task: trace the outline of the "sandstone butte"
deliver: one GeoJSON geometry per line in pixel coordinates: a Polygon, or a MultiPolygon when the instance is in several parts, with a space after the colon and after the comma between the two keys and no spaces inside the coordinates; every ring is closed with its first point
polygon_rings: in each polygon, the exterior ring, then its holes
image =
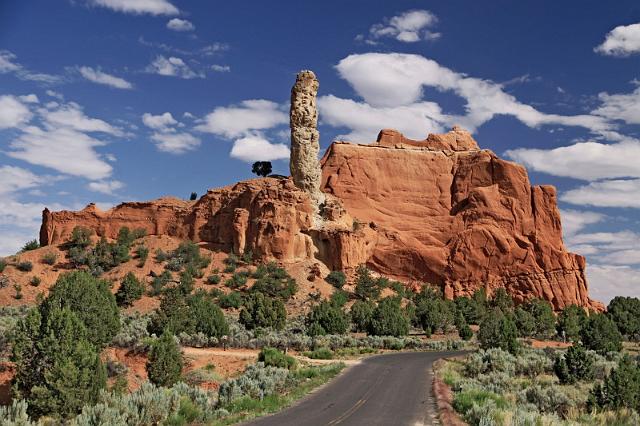
{"type": "Polygon", "coordinates": [[[567,251],[564,245],[555,188],[551,186],[532,186],[524,166],[501,159],[489,150],[482,149],[467,131],[456,127],[446,134],[432,134],[424,141],[409,140],[395,130],[382,130],[376,142],[369,145],[335,142],[328,148],[321,161],[324,202],[320,207],[320,222],[310,196],[295,186],[290,178],[270,177],[245,181],[209,191],[196,202],[164,197],[155,201],[123,203],[107,211],[101,211],[93,204],[78,212],[44,210],[40,238],[42,246],[66,242],[75,226],[91,227],[100,237],[115,238],[120,227],[143,228],[151,235],[164,235],[206,243],[210,248],[241,253],[248,249],[263,260],[276,260],[285,264],[314,260],[322,262],[329,268],[349,271],[363,263],[376,272],[402,281],[413,287],[422,282],[440,286],[448,298],[472,294],[477,288],[485,288],[489,295],[502,286],[519,302],[538,297],[549,301],[557,311],[572,303],[597,311],[605,309],[602,304],[589,298],[584,257],[567,251]]]}

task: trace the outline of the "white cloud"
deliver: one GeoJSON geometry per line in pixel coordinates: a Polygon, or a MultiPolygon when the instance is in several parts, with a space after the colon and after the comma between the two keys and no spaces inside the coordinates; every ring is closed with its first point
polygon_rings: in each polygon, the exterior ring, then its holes
{"type": "Polygon", "coordinates": [[[45,94],[46,93],[49,96],[57,99],[61,101],[64,101],[64,95],[58,92],[51,90],[46,90],[45,94]]]}
{"type": "Polygon", "coordinates": [[[602,104],[591,113],[613,120],[621,120],[629,124],[640,124],[640,86],[631,93],[627,94],[615,94],[611,95],[605,92],[599,94],[599,98],[602,104]]]}
{"type": "Polygon", "coordinates": [[[162,151],[174,154],[182,154],[188,151],[196,149],[200,145],[201,141],[197,138],[187,133],[154,133],[151,137],[152,140],[156,142],[157,148],[162,151]]]}
{"type": "Polygon", "coordinates": [[[587,275],[589,282],[590,297],[608,304],[613,297],[617,296],[640,297],[640,269],[633,268],[628,266],[598,265],[589,265],[587,268],[587,275]]]}
{"type": "Polygon", "coordinates": [[[133,84],[121,78],[105,73],[98,69],[94,69],[90,67],[82,66],[78,70],[83,77],[88,80],[95,83],[109,86],[114,88],[123,89],[133,89],[133,84]]]}
{"type": "Polygon", "coordinates": [[[167,131],[173,131],[169,128],[179,123],[173,117],[171,113],[167,112],[157,115],[153,115],[149,113],[144,113],[142,117],[143,124],[148,127],[156,130],[167,131]]]}
{"type": "Polygon", "coordinates": [[[16,55],[8,51],[4,50],[0,50],[0,73],[6,73],[15,72],[21,69],[20,65],[14,62],[16,55]]]}
{"type": "Polygon", "coordinates": [[[92,191],[99,192],[104,194],[113,195],[114,192],[124,187],[124,183],[116,180],[109,181],[103,180],[105,181],[97,181],[91,182],[86,186],[92,191]]]}
{"type": "Polygon", "coordinates": [[[235,140],[230,156],[246,162],[263,161],[270,161],[282,159],[288,159],[290,154],[288,146],[284,144],[273,144],[260,135],[251,135],[235,140]]]}
{"type": "Polygon", "coordinates": [[[52,128],[44,130],[35,126],[29,126],[23,129],[23,133],[9,144],[11,151],[7,152],[9,156],[26,161],[32,164],[48,167],[63,173],[93,179],[104,179],[112,173],[112,167],[104,161],[102,156],[95,151],[96,147],[103,146],[104,142],[69,127],[52,128]]]}
{"type": "Polygon", "coordinates": [[[90,0],[91,4],[111,9],[112,10],[125,13],[136,14],[167,15],[175,15],[179,13],[179,10],[170,2],[166,0],[90,0]]]}
{"type": "Polygon", "coordinates": [[[596,212],[586,211],[582,211],[567,209],[569,210],[561,210],[562,227],[565,237],[574,235],[579,231],[585,228],[586,226],[600,222],[605,219],[605,215],[596,212]]]}
{"type": "Polygon", "coordinates": [[[505,156],[511,159],[522,163],[532,170],[558,176],[568,177],[590,181],[608,178],[633,177],[640,177],[640,162],[636,159],[640,158],[640,141],[634,140],[630,140],[612,144],[606,144],[592,141],[588,142],[580,142],[572,145],[547,150],[522,148],[505,151],[505,156]]]}
{"type": "Polygon", "coordinates": [[[21,102],[18,98],[10,95],[0,96],[0,129],[17,127],[31,120],[32,114],[28,107],[21,102]]]}
{"type": "Polygon", "coordinates": [[[40,113],[46,122],[49,128],[57,128],[61,127],[68,128],[81,132],[100,132],[118,136],[122,136],[122,131],[115,127],[100,119],[87,117],[80,106],[81,105],[71,102],[53,110],[40,109],[40,113]]]}
{"type": "Polygon", "coordinates": [[[613,126],[603,117],[591,115],[566,116],[542,113],[531,106],[521,103],[514,97],[504,91],[502,85],[486,80],[470,77],[453,71],[440,65],[434,61],[418,55],[394,53],[368,53],[351,55],[341,60],[336,67],[338,72],[369,105],[376,107],[394,107],[414,104],[422,98],[424,86],[433,87],[442,91],[451,91],[466,100],[465,108],[468,114],[461,116],[447,116],[446,128],[458,123],[472,131],[497,115],[506,115],[513,116],[529,127],[538,127],[551,124],[582,127],[599,134],[612,131],[613,126]]]}
{"type": "Polygon", "coordinates": [[[247,135],[250,131],[268,129],[279,125],[288,123],[288,116],[277,103],[265,100],[246,100],[236,106],[222,107],[217,107],[203,119],[203,122],[195,128],[200,131],[216,134],[231,138],[247,135]]]}
{"type": "Polygon", "coordinates": [[[321,121],[334,127],[350,129],[348,134],[338,136],[344,139],[353,141],[370,142],[374,141],[379,131],[383,128],[394,128],[400,130],[408,137],[416,139],[423,139],[430,133],[442,132],[444,128],[441,123],[446,120],[437,104],[430,102],[420,102],[405,106],[389,107],[374,107],[367,104],[351,100],[338,98],[332,95],[318,98],[321,121]]]}
{"type": "Polygon", "coordinates": [[[211,66],[211,68],[212,70],[218,72],[230,72],[231,70],[230,66],[226,65],[221,65],[215,64],[211,66]]]}
{"type": "Polygon", "coordinates": [[[586,185],[565,192],[559,197],[562,201],[573,204],[603,207],[619,207],[640,208],[640,197],[637,196],[640,194],[640,179],[629,179],[625,180],[609,180],[597,182],[592,182],[586,185]]]}
{"type": "Polygon", "coordinates": [[[398,41],[411,43],[423,40],[434,40],[440,37],[440,33],[431,32],[428,28],[434,27],[438,20],[434,14],[426,10],[411,10],[385,20],[384,23],[373,25],[370,29],[370,36],[373,40],[385,37],[389,37],[394,38],[398,41]]]}
{"type": "Polygon", "coordinates": [[[3,182],[0,186],[0,195],[4,196],[11,193],[22,190],[36,187],[45,183],[49,180],[45,177],[38,176],[26,169],[18,167],[5,165],[6,166],[0,166],[0,182],[3,182]]]}
{"type": "Polygon", "coordinates": [[[152,73],[164,76],[172,76],[185,79],[204,78],[203,74],[194,72],[182,59],[175,57],[169,57],[168,59],[161,55],[159,55],[147,66],[146,71],[152,73]]]}
{"type": "Polygon", "coordinates": [[[17,78],[27,81],[34,81],[46,84],[56,84],[62,82],[62,77],[44,73],[38,73],[30,71],[20,64],[13,61],[16,59],[16,55],[9,51],[5,50],[0,50],[0,74],[9,73],[14,73],[17,78]]]}
{"type": "Polygon", "coordinates": [[[195,27],[190,21],[177,18],[174,18],[167,22],[167,28],[175,31],[182,32],[191,31],[195,30],[195,27]]]}
{"type": "Polygon", "coordinates": [[[19,98],[22,102],[26,103],[33,104],[39,103],[39,100],[36,94],[30,94],[28,95],[19,96],[19,98]]]}
{"type": "Polygon", "coordinates": [[[625,57],[640,52],[640,23],[638,23],[625,26],[619,26],[615,28],[606,35],[605,40],[601,45],[597,46],[594,50],[599,53],[606,55],[621,57],[625,57]]]}

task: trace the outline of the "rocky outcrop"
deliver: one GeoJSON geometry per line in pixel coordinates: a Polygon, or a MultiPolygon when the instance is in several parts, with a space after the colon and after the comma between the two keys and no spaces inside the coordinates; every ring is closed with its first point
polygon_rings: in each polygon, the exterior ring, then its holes
{"type": "Polygon", "coordinates": [[[402,279],[429,282],[441,286],[449,298],[471,294],[483,286],[490,294],[502,286],[518,301],[541,297],[551,302],[556,310],[573,303],[600,310],[601,304],[589,300],[584,257],[565,251],[555,189],[549,186],[531,186],[524,167],[501,159],[489,150],[481,150],[468,132],[455,128],[447,134],[431,135],[424,141],[411,141],[395,131],[383,130],[375,145],[333,143],[322,160],[323,176],[322,190],[341,200],[348,213],[359,221],[375,227],[377,240],[366,263],[376,271],[402,279]]]}
{"type": "Polygon", "coordinates": [[[290,170],[294,182],[297,187],[307,192],[316,205],[320,204],[324,198],[320,190],[321,172],[318,159],[319,155],[319,134],[317,128],[318,114],[316,104],[316,100],[319,84],[314,73],[310,71],[301,71],[297,76],[296,81],[291,92],[290,120],[291,140],[290,170]]]}
{"type": "MultiPolygon", "coordinates": [[[[555,188],[548,186],[531,186],[525,167],[500,159],[490,150],[482,150],[468,132],[456,127],[446,134],[431,135],[423,141],[412,141],[396,131],[383,130],[375,144],[333,143],[321,159],[323,200],[319,205],[313,197],[313,173],[305,173],[302,181],[272,178],[256,179],[209,191],[197,203],[167,198],[148,202],[124,203],[104,213],[92,204],[80,212],[44,212],[40,239],[43,245],[60,243],[67,240],[75,226],[88,226],[101,236],[115,238],[120,227],[143,228],[152,235],[167,235],[206,243],[213,248],[240,253],[250,250],[259,258],[291,262],[319,260],[331,269],[350,269],[364,263],[377,272],[399,279],[414,287],[418,281],[440,285],[448,298],[471,294],[480,287],[490,294],[503,286],[518,302],[537,297],[549,300],[557,310],[574,303],[595,310],[603,309],[602,305],[589,299],[584,257],[568,252],[564,246],[555,188]]],[[[293,133],[308,128],[315,136],[315,108],[292,108],[293,133]]],[[[306,74],[295,84],[307,88],[313,84],[312,74],[306,74]]],[[[301,104],[298,100],[294,87],[293,103],[301,104]]]]}

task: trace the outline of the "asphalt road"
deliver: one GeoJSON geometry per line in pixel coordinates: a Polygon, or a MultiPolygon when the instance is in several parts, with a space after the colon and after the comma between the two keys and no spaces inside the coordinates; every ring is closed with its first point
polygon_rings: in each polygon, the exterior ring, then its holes
{"type": "Polygon", "coordinates": [[[432,364],[439,358],[461,354],[459,352],[407,352],[370,357],[350,368],[327,385],[322,387],[292,407],[276,414],[254,420],[246,425],[259,426],[299,426],[340,425],[344,426],[367,425],[384,425],[389,426],[438,424],[435,400],[432,394],[432,364]]]}

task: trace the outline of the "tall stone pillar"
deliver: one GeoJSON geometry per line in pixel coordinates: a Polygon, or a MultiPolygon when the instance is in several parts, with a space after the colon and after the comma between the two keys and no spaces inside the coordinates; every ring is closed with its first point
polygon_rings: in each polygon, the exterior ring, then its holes
{"type": "Polygon", "coordinates": [[[321,180],[321,170],[319,160],[319,133],[317,129],[318,114],[316,104],[316,98],[319,84],[314,72],[307,70],[303,70],[297,74],[296,81],[292,89],[291,96],[290,118],[291,142],[290,171],[296,187],[308,192],[317,207],[323,200],[323,195],[320,190],[321,180]]]}

